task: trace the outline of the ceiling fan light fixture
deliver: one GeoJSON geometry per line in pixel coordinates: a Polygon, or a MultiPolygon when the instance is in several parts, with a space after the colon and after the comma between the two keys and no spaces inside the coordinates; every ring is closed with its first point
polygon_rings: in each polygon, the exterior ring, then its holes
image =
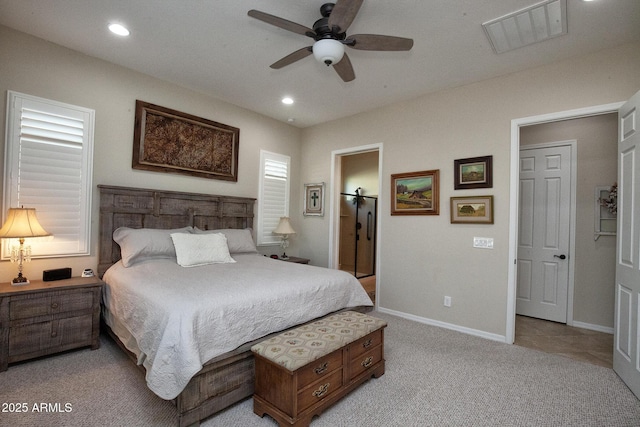
{"type": "Polygon", "coordinates": [[[318,61],[327,65],[337,64],[342,58],[344,54],[344,45],[340,41],[333,39],[322,39],[315,42],[313,46],[313,55],[318,61]]]}

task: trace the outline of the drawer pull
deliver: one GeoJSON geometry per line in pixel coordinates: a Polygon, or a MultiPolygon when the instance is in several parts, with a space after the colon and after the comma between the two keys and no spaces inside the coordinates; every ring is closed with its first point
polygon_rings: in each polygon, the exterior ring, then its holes
{"type": "Polygon", "coordinates": [[[56,337],[57,335],[57,331],[52,331],[51,336],[52,337],[56,337]]]}
{"type": "Polygon", "coordinates": [[[327,371],[328,366],[328,362],[326,362],[314,369],[314,372],[319,375],[320,375],[327,371]]]}
{"type": "Polygon", "coordinates": [[[367,348],[371,346],[372,345],[372,341],[373,340],[369,339],[362,343],[363,348],[367,348]]]}
{"type": "Polygon", "coordinates": [[[55,302],[51,304],[51,308],[54,309],[58,308],[58,304],[59,303],[55,302]]]}
{"type": "Polygon", "coordinates": [[[365,368],[367,368],[371,366],[373,362],[373,358],[374,357],[370,356],[366,358],[361,362],[361,365],[365,368]]]}
{"type": "Polygon", "coordinates": [[[326,394],[329,388],[330,384],[331,383],[327,383],[321,386],[320,386],[318,390],[316,390],[312,393],[314,397],[320,398],[321,397],[326,394]]]}

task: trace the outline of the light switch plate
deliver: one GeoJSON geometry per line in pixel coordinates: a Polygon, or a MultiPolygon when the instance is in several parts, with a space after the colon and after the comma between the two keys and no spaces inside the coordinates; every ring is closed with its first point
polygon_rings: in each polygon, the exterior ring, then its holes
{"type": "Polygon", "coordinates": [[[474,237],[473,242],[473,248],[493,249],[494,242],[494,238],[478,237],[474,237]]]}

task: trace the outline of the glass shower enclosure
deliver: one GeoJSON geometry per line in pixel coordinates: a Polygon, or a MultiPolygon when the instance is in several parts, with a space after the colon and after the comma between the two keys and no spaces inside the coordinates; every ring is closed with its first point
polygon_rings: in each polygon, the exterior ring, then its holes
{"type": "Polygon", "coordinates": [[[376,245],[377,197],[366,196],[360,195],[360,187],[353,194],[347,193],[341,193],[340,210],[340,244],[339,257],[340,269],[352,273],[357,279],[375,275],[376,267],[376,245]]]}

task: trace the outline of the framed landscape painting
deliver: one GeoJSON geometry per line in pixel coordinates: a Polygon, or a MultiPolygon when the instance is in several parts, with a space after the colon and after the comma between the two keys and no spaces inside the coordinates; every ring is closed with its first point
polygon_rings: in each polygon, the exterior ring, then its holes
{"type": "Polygon", "coordinates": [[[478,157],[454,160],[454,189],[492,188],[492,156],[478,157]]]}
{"type": "Polygon", "coordinates": [[[476,196],[474,197],[450,197],[451,207],[451,223],[494,224],[493,205],[493,196],[476,196]]]}
{"type": "Polygon", "coordinates": [[[429,170],[425,171],[395,174],[391,174],[391,215],[439,215],[439,170],[429,170]]]}

